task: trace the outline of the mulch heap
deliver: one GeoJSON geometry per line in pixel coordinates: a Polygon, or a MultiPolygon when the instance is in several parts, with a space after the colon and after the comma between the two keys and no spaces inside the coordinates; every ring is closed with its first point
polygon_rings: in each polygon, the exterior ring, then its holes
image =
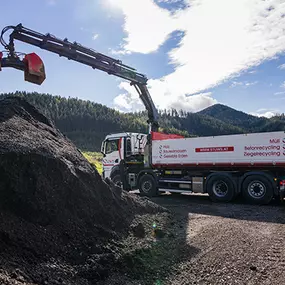
{"type": "Polygon", "coordinates": [[[103,181],[101,177],[93,166],[86,160],[78,149],[58,130],[51,121],[21,97],[7,97],[0,100],[0,284],[91,284],[97,280],[106,277],[118,258],[120,250],[120,239],[129,232],[131,222],[136,215],[149,214],[155,214],[165,210],[150,201],[125,192],[103,181]]]}

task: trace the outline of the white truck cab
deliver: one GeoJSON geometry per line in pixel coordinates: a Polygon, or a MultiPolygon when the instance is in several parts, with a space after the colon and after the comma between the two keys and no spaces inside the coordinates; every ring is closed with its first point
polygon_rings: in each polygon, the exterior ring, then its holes
{"type": "Polygon", "coordinates": [[[147,140],[147,134],[127,132],[125,133],[119,133],[107,135],[102,143],[101,148],[101,152],[104,156],[102,161],[103,167],[103,178],[110,178],[116,184],[120,182],[120,176],[119,165],[121,160],[131,156],[144,155],[144,151],[147,140]]]}

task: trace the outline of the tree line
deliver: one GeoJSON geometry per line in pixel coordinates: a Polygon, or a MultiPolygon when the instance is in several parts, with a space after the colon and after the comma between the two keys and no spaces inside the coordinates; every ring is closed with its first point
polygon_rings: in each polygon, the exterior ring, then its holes
{"type": "MultiPolygon", "coordinates": [[[[0,97],[11,96],[21,96],[41,111],[45,115],[53,120],[58,129],[76,144],[81,150],[90,151],[99,151],[102,141],[107,134],[125,131],[147,133],[148,129],[147,120],[147,113],[144,111],[125,114],[113,109],[91,101],[68,97],[54,96],[50,94],[42,94],[35,92],[18,91],[13,93],[2,93],[0,97]]],[[[201,112],[195,113],[172,109],[168,110],[159,110],[160,131],[167,133],[174,133],[182,135],[186,137],[199,136],[209,136],[241,133],[250,132],[269,131],[284,130],[285,122],[284,113],[271,119],[259,118],[243,113],[222,105],[217,104],[217,106],[212,106],[201,112]]]]}

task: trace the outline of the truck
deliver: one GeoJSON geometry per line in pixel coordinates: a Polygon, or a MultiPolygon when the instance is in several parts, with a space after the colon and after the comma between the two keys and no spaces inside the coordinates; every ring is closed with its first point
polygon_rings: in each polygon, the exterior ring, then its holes
{"type": "Polygon", "coordinates": [[[4,66],[24,71],[24,79],[31,83],[40,85],[46,80],[45,69],[42,59],[35,53],[26,54],[23,59],[19,58],[22,54],[15,51],[14,40],[21,41],[66,58],[102,71],[128,81],[137,91],[147,111],[149,131],[145,134],[131,132],[112,134],[107,135],[102,143],[101,150],[103,154],[103,178],[110,178],[113,182],[127,191],[139,189],[141,195],[152,197],[164,192],[178,193],[207,193],[213,202],[232,202],[238,195],[242,194],[248,202],[256,204],[266,204],[275,199],[283,200],[285,191],[285,135],[284,131],[246,134],[227,135],[210,137],[186,138],[178,135],[159,132],[159,119],[158,112],[153,102],[147,87],[147,77],[143,74],[115,59],[67,39],[62,40],[50,34],[42,34],[18,24],[17,26],[7,26],[1,31],[0,42],[7,52],[6,58],[0,52],[0,72],[4,66]],[[4,34],[12,29],[8,44],[4,38],[4,34]]]}
{"type": "Polygon", "coordinates": [[[267,204],[275,198],[283,199],[284,195],[285,175],[284,169],[285,165],[285,131],[271,132],[229,135],[185,138],[181,136],[162,134],[158,132],[152,132],[150,145],[144,140],[140,145],[135,138],[146,138],[148,134],[135,134],[131,133],[113,134],[106,137],[102,144],[101,151],[103,155],[103,176],[111,178],[116,184],[121,185],[128,191],[139,189],[141,195],[152,197],[164,192],[177,193],[195,193],[208,194],[211,200],[215,202],[232,202],[240,193],[249,203],[260,204],[267,204]],[[112,149],[107,146],[113,143],[116,147],[112,149]]]}

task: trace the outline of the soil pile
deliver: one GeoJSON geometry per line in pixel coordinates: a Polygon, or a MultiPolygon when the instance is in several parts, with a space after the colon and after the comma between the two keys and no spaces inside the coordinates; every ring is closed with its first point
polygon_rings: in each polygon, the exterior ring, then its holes
{"type": "Polygon", "coordinates": [[[70,141],[56,129],[53,123],[35,108],[20,97],[8,97],[0,101],[0,263],[0,284],[7,284],[22,284],[88,284],[107,275],[108,271],[116,260],[120,246],[117,241],[129,231],[129,226],[135,215],[146,214],[154,214],[164,210],[147,199],[136,197],[107,184],[70,141]]]}

